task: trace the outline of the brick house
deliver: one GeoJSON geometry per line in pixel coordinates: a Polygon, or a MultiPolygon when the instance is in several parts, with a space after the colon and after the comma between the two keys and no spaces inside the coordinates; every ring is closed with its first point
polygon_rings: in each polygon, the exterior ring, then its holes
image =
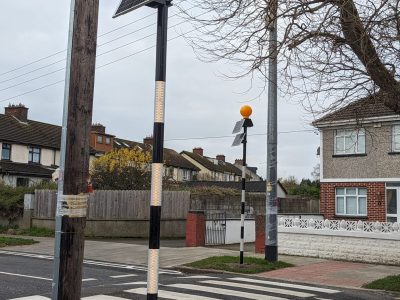
{"type": "Polygon", "coordinates": [[[400,115],[383,105],[376,95],[364,98],[326,115],[312,123],[320,132],[320,177],[321,187],[320,210],[326,219],[349,219],[390,222],[400,222],[400,115]]]}

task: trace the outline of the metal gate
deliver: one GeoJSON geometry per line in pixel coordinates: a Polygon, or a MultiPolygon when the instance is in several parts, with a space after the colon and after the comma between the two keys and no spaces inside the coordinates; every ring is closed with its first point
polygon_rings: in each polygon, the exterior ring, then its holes
{"type": "Polygon", "coordinates": [[[226,213],[224,212],[222,213],[207,213],[206,215],[205,244],[208,245],[220,245],[225,244],[226,230],[226,213]]]}

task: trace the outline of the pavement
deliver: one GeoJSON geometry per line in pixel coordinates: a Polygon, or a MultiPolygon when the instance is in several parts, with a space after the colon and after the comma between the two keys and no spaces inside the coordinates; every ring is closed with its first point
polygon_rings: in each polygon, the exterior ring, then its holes
{"type": "MultiPolygon", "coordinates": [[[[349,288],[359,288],[369,282],[391,275],[396,275],[400,274],[400,266],[394,266],[358,263],[348,262],[306,257],[280,255],[279,260],[293,264],[294,267],[258,274],[259,277],[311,284],[317,284],[349,288]]],[[[116,263],[138,265],[147,265],[147,241],[143,239],[124,239],[114,240],[85,240],[85,259],[116,263]]],[[[239,245],[234,245],[224,246],[220,248],[214,247],[207,247],[185,248],[183,240],[166,240],[161,242],[161,249],[160,266],[164,268],[174,267],[212,256],[230,255],[238,256],[239,245]]],[[[54,238],[34,237],[30,237],[41,243],[31,245],[6,247],[0,250],[6,250],[49,255],[53,255],[54,242],[54,238]]],[[[250,251],[245,252],[245,256],[264,257],[259,254],[254,254],[253,245],[249,244],[244,248],[250,251]]]]}

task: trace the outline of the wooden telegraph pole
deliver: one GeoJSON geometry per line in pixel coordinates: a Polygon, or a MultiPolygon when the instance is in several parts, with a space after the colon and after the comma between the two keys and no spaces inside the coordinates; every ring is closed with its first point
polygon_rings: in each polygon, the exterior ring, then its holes
{"type": "Polygon", "coordinates": [[[89,173],[89,137],[91,128],[95,70],[99,0],[71,0],[70,30],[69,35],[65,93],[59,185],[56,218],[56,234],[53,283],[53,299],[66,300],[64,299],[79,300],[81,293],[82,271],[84,248],[84,231],[86,220],[87,196],[86,192],[89,173]]]}

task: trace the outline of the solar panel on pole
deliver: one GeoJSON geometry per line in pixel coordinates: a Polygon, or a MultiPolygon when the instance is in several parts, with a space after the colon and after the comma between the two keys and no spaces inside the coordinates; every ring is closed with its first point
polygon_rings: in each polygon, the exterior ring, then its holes
{"type": "Polygon", "coordinates": [[[245,136],[245,134],[243,133],[239,133],[241,134],[237,134],[235,137],[234,142],[233,140],[232,146],[239,146],[242,142],[245,136]]]}
{"type": "Polygon", "coordinates": [[[245,120],[246,119],[243,119],[237,122],[236,123],[233,130],[232,134],[234,134],[240,132],[242,130],[245,120]]]}
{"type": "Polygon", "coordinates": [[[115,13],[113,17],[114,18],[130,12],[140,7],[148,4],[151,2],[153,2],[153,0],[122,0],[115,13]]]}

